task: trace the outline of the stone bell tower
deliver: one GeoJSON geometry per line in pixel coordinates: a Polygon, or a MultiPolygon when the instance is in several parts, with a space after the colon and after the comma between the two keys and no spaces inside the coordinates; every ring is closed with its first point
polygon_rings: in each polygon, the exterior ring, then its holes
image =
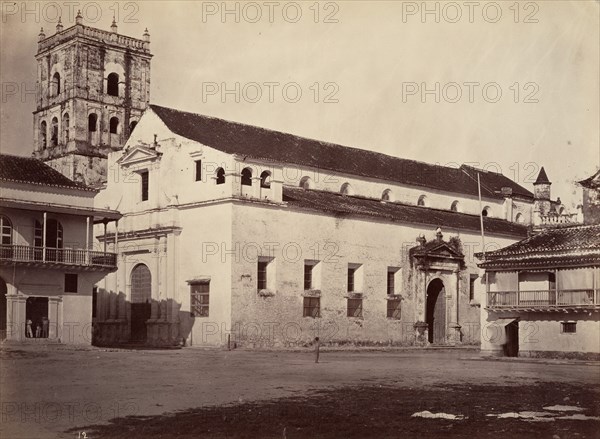
{"type": "Polygon", "coordinates": [[[42,160],[69,178],[93,186],[99,186],[106,181],[107,169],[107,156],[110,151],[121,148],[149,103],[150,87],[150,37],[147,29],[141,40],[119,34],[114,18],[110,31],[101,30],[84,25],[82,15],[78,12],[73,26],[64,29],[59,18],[55,35],[46,36],[42,28],[39,35],[36,59],[38,64],[36,109],[34,113],[34,157],[42,160]]]}

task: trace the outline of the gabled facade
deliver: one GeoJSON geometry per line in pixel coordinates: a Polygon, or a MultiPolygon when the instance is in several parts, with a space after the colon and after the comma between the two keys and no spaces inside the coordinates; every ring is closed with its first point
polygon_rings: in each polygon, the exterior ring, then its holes
{"type": "MultiPolygon", "coordinates": [[[[109,154],[109,176],[106,187],[99,195],[99,203],[123,213],[117,229],[109,225],[108,232],[96,231],[99,242],[107,241],[110,251],[119,254],[119,269],[100,286],[96,321],[100,345],[134,341],[152,344],[283,346],[308,342],[318,335],[328,343],[400,344],[479,343],[479,301],[484,298],[481,280],[473,255],[481,244],[477,172],[474,168],[444,168],[222,120],[151,105],[122,150],[109,154]],[[115,231],[120,239],[113,245],[115,231]]],[[[503,176],[480,172],[487,248],[500,248],[525,237],[533,206],[533,194],[503,176]],[[527,220],[516,221],[518,212],[527,220]]]]}
{"type": "Polygon", "coordinates": [[[0,332],[3,340],[26,342],[58,342],[90,345],[92,337],[93,291],[95,284],[101,281],[107,273],[116,270],[117,262],[116,255],[106,251],[105,246],[94,247],[92,232],[94,223],[106,224],[119,218],[119,213],[111,210],[94,208],[94,197],[97,192],[81,184],[73,182],[39,160],[0,154],[0,181],[2,188],[0,199],[1,216],[0,275],[0,332]]]}

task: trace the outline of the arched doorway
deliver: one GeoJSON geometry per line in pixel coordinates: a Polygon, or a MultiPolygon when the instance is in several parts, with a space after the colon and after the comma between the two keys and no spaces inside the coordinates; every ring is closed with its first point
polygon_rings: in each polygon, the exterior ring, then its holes
{"type": "Polygon", "coordinates": [[[428,341],[431,343],[441,344],[446,342],[446,302],[445,289],[443,283],[440,279],[436,279],[431,281],[427,289],[426,316],[426,322],[428,325],[428,341]]]}
{"type": "Polygon", "coordinates": [[[131,329],[130,340],[136,342],[145,342],[147,338],[146,321],[150,318],[151,308],[151,272],[145,264],[138,264],[133,269],[131,273],[131,329]]]}
{"type": "Polygon", "coordinates": [[[0,340],[6,339],[7,335],[7,297],[6,299],[7,291],[7,286],[5,281],[0,277],[0,340]]]}

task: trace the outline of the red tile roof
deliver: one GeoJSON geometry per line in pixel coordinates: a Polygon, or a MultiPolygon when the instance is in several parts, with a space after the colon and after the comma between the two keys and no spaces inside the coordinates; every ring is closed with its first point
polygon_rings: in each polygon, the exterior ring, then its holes
{"type": "MultiPolygon", "coordinates": [[[[475,215],[391,202],[384,202],[374,199],[352,196],[345,196],[337,193],[313,190],[309,190],[284,186],[283,191],[283,200],[291,207],[321,212],[339,217],[359,217],[376,218],[386,221],[429,225],[436,227],[466,230],[480,232],[480,217],[475,215]]],[[[484,217],[484,229],[487,233],[513,236],[517,238],[526,237],[528,227],[496,218],[484,217]]]]}
{"type": "MultiPolygon", "coordinates": [[[[573,265],[593,263],[595,265],[600,265],[600,224],[580,225],[548,229],[502,249],[486,253],[484,261],[479,265],[484,268],[527,267],[534,268],[541,265],[564,264],[573,265]]],[[[481,259],[483,255],[478,253],[476,256],[481,259]]]]}
{"type": "Polygon", "coordinates": [[[38,159],[4,154],[0,154],[0,181],[14,182],[57,187],[69,188],[88,191],[95,191],[95,190],[77,182],[71,180],[46,164],[38,159]]]}
{"type": "Polygon", "coordinates": [[[391,156],[361,149],[305,138],[290,134],[188,112],[181,111],[152,104],[150,107],[167,126],[174,133],[229,154],[236,154],[288,164],[300,165],[354,175],[391,181],[407,185],[424,187],[443,191],[478,196],[477,173],[479,171],[483,197],[501,198],[501,187],[510,187],[514,193],[532,200],[534,194],[501,174],[483,171],[463,165],[459,168],[435,165],[391,156]]]}

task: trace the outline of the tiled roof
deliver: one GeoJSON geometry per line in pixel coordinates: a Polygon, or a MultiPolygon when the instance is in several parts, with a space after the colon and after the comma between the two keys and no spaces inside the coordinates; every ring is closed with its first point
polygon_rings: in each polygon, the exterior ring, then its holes
{"type": "Polygon", "coordinates": [[[58,187],[78,189],[81,190],[93,191],[95,190],[80,183],[71,180],[46,164],[38,159],[4,154],[0,154],[0,181],[6,181],[58,187]]]}
{"type": "Polygon", "coordinates": [[[598,170],[595,174],[588,178],[580,181],[578,183],[582,186],[586,188],[592,189],[596,189],[600,188],[600,170],[598,170]]]}
{"type": "MultiPolygon", "coordinates": [[[[578,261],[582,262],[591,261],[600,261],[600,224],[580,225],[547,229],[516,243],[501,249],[485,254],[485,261],[479,266],[486,267],[524,266],[531,265],[532,267],[542,265],[546,263],[554,263],[578,261]]],[[[477,255],[478,259],[482,257],[481,253],[477,255]]]]}
{"type": "MultiPolygon", "coordinates": [[[[185,112],[152,104],[150,107],[167,126],[174,133],[229,154],[237,154],[258,159],[264,159],[282,163],[299,165],[365,177],[376,178],[413,186],[423,187],[461,194],[478,196],[477,177],[477,169],[470,167],[453,168],[404,159],[374,152],[301,137],[294,135],[193,113],[185,112]]],[[[502,187],[511,187],[514,193],[533,199],[532,193],[503,175],[479,170],[481,176],[482,196],[498,198],[502,187]]]]}
{"type": "MultiPolygon", "coordinates": [[[[379,200],[352,196],[346,196],[336,193],[283,186],[283,199],[289,206],[308,210],[317,211],[339,217],[345,216],[375,218],[392,222],[403,222],[417,224],[425,224],[436,227],[480,231],[480,216],[392,202],[383,202],[379,200]]],[[[525,237],[527,233],[527,228],[520,224],[513,223],[500,219],[484,217],[484,230],[488,233],[514,236],[518,238],[525,237]]]]}

